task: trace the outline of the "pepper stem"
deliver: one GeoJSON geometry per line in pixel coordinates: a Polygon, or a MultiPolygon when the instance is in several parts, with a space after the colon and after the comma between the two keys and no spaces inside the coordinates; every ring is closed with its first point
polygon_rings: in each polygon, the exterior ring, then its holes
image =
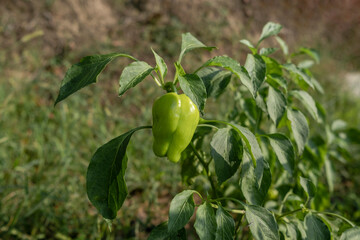
{"type": "Polygon", "coordinates": [[[168,93],[173,92],[177,93],[177,90],[175,85],[171,82],[166,82],[164,85],[164,91],[165,89],[168,93]]]}

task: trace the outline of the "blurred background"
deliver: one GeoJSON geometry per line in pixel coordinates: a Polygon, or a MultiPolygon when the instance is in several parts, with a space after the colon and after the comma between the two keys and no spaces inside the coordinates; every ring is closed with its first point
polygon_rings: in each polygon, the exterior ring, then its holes
{"type": "MultiPolygon", "coordinates": [[[[316,97],[328,111],[330,120],[343,119],[352,127],[360,127],[360,0],[301,0],[296,1],[278,0],[269,1],[263,0],[196,0],[0,0],[0,238],[7,239],[114,239],[144,239],[154,226],[167,219],[167,213],[170,200],[182,187],[178,167],[162,159],[156,158],[152,152],[152,139],[151,130],[135,134],[129,146],[129,164],[126,177],[130,196],[120,211],[112,232],[107,231],[107,226],[86,197],[85,177],[87,167],[92,155],[98,147],[124,132],[137,126],[151,124],[151,107],[153,98],[163,92],[149,79],[119,98],[117,94],[119,77],[128,60],[118,59],[109,65],[104,73],[100,75],[98,84],[86,88],[53,107],[61,81],[68,67],[88,55],[116,52],[127,53],[155,65],[150,46],[167,62],[171,79],[174,71],[173,64],[180,51],[181,33],[190,32],[207,46],[215,46],[219,49],[210,53],[190,54],[185,59],[184,67],[190,72],[194,61],[205,61],[212,56],[225,54],[238,60],[243,65],[248,50],[238,41],[245,38],[255,42],[260,35],[263,25],[270,20],[284,25],[280,35],[288,44],[291,52],[301,47],[317,48],[321,56],[321,63],[311,68],[325,89],[325,95],[316,97]]],[[[342,202],[338,210],[356,223],[360,223],[360,201],[358,195],[359,169],[345,164],[336,168],[339,174],[333,197],[328,202],[342,202]]],[[[207,116],[221,118],[225,111],[220,110],[224,104],[221,97],[217,102],[208,102],[207,116]]],[[[275,41],[267,40],[263,46],[277,46],[275,41]]]]}

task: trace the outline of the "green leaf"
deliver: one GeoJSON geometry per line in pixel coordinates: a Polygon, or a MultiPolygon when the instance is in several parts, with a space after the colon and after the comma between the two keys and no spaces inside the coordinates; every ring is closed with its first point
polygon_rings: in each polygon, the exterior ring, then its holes
{"type": "Polygon", "coordinates": [[[251,79],[252,84],[251,84],[249,89],[255,99],[255,97],[257,92],[263,82],[265,78],[266,69],[266,65],[264,61],[261,56],[256,54],[257,55],[248,54],[246,60],[245,65],[244,65],[248,72],[251,79]]]}
{"type": "Polygon", "coordinates": [[[204,68],[198,71],[197,74],[201,79],[203,81],[206,88],[207,93],[207,97],[215,97],[215,98],[221,95],[225,90],[225,89],[228,85],[231,79],[231,74],[232,73],[223,71],[214,67],[207,67],[209,68],[204,68]]]}
{"type": "Polygon", "coordinates": [[[360,144],[360,129],[356,128],[350,128],[345,131],[347,139],[352,143],[355,144],[360,144]]]}
{"type": "Polygon", "coordinates": [[[120,85],[119,92],[119,96],[123,95],[127,90],[133,87],[134,87],[148,76],[154,69],[149,65],[145,62],[141,61],[137,61],[130,64],[126,67],[124,69],[120,77],[119,83],[120,85]]]}
{"type": "Polygon", "coordinates": [[[293,64],[291,63],[282,65],[283,67],[284,68],[291,73],[292,73],[298,76],[306,82],[310,87],[314,89],[314,87],[313,82],[312,82],[310,77],[300,69],[293,64]]]}
{"type": "Polygon", "coordinates": [[[196,219],[194,225],[194,227],[200,239],[201,240],[214,240],[216,232],[217,226],[217,225],[214,211],[209,202],[205,202],[200,206],[198,208],[196,214],[196,219]]]}
{"type": "Polygon", "coordinates": [[[348,229],[344,232],[342,234],[340,238],[340,240],[356,240],[360,239],[360,227],[354,227],[349,229],[348,229]]]}
{"type": "Polygon", "coordinates": [[[293,174],[295,163],[295,154],[293,146],[288,138],[284,135],[279,133],[274,133],[276,134],[270,134],[266,135],[269,139],[271,145],[279,161],[284,168],[284,169],[290,173],[290,175],[294,175],[293,174]]]}
{"type": "Polygon", "coordinates": [[[316,240],[326,240],[331,239],[330,231],[326,225],[321,219],[310,213],[308,213],[305,218],[304,222],[307,239],[316,240]]]}
{"type": "Polygon", "coordinates": [[[200,78],[200,77],[195,74],[186,74],[178,77],[180,85],[180,86],[183,91],[197,106],[200,112],[203,112],[207,96],[207,94],[205,86],[203,82],[200,78]]]}
{"type": "Polygon", "coordinates": [[[303,69],[307,69],[312,67],[315,63],[313,60],[306,60],[299,62],[297,66],[299,67],[297,68],[303,69]]]}
{"type": "Polygon", "coordinates": [[[297,147],[298,151],[298,154],[301,155],[304,149],[305,145],[306,144],[309,132],[309,127],[306,119],[304,115],[299,111],[294,109],[289,109],[288,107],[287,113],[287,117],[288,119],[291,123],[291,129],[293,133],[297,147]]]}
{"type": "Polygon", "coordinates": [[[252,159],[255,169],[255,173],[257,181],[257,183],[258,189],[261,185],[263,175],[263,171],[265,166],[266,161],[265,161],[260,147],[254,134],[248,129],[244,127],[234,124],[232,124],[238,132],[244,141],[252,159]]]}
{"type": "Polygon", "coordinates": [[[251,42],[246,39],[242,39],[241,41],[240,39],[240,43],[244,44],[246,46],[250,49],[253,54],[256,54],[257,53],[257,49],[253,46],[251,42]]]}
{"type": "Polygon", "coordinates": [[[256,169],[262,165],[258,164],[255,168],[251,161],[251,157],[247,151],[244,151],[243,155],[243,159],[241,168],[240,179],[240,187],[245,198],[249,203],[258,205],[262,205],[264,201],[269,188],[271,183],[271,174],[270,169],[268,164],[264,159],[263,168],[262,180],[259,187],[258,181],[256,175],[255,176],[256,169]]]}
{"type": "Polygon", "coordinates": [[[286,106],[287,104],[286,99],[282,92],[270,86],[269,87],[268,96],[266,100],[266,101],[268,112],[272,121],[274,122],[277,127],[286,110],[286,106]]]}
{"type": "Polygon", "coordinates": [[[178,62],[180,64],[183,57],[187,52],[197,49],[202,49],[209,50],[209,51],[215,48],[216,47],[208,47],[201,42],[192,35],[189,33],[184,33],[186,34],[182,34],[182,40],[181,51],[178,62]]]}
{"type": "Polygon", "coordinates": [[[96,82],[99,74],[103,71],[107,64],[117,57],[127,57],[133,60],[137,60],[131,56],[126,54],[116,53],[112,53],[110,54],[102,55],[98,55],[88,56],[81,59],[80,62],[71,66],[66,73],[64,78],[62,81],[59,93],[54,105],[63,100],[72,94],[84,87],[88,85],[96,82]]]}
{"type": "Polygon", "coordinates": [[[162,57],[161,57],[152,49],[151,49],[154,55],[156,61],[157,67],[158,70],[162,78],[162,80],[164,80],[166,76],[167,72],[167,66],[165,62],[162,57]]]}
{"type": "Polygon", "coordinates": [[[87,195],[92,204],[96,207],[102,216],[107,219],[112,219],[116,218],[117,212],[121,207],[128,193],[124,177],[127,165],[126,148],[133,133],[138,130],[151,127],[145,126],[133,129],[122,135],[113,139],[99,148],[97,149],[90,162],[87,172],[86,180],[87,182],[87,195]]]}
{"type": "Polygon", "coordinates": [[[294,96],[296,98],[303,104],[306,109],[316,121],[319,121],[319,117],[318,112],[315,101],[313,99],[307,92],[300,90],[292,90],[294,91],[290,91],[290,95],[294,96]]]}
{"type": "Polygon", "coordinates": [[[264,208],[260,206],[252,205],[245,205],[245,215],[247,220],[249,224],[250,230],[255,240],[256,239],[278,240],[280,239],[278,225],[273,214],[271,212],[264,208]]]}
{"type": "Polygon", "coordinates": [[[311,77],[311,81],[313,84],[315,88],[319,93],[324,94],[324,90],[320,83],[313,77],[311,77]]]}
{"type": "Polygon", "coordinates": [[[259,54],[263,56],[267,56],[277,51],[279,49],[275,48],[261,48],[259,52],[259,54]]]}
{"type": "Polygon", "coordinates": [[[279,44],[285,56],[289,55],[288,54],[288,47],[284,40],[277,36],[275,38],[279,44]]]}
{"type": "Polygon", "coordinates": [[[300,176],[300,184],[304,190],[308,198],[308,200],[314,197],[316,193],[316,188],[312,181],[310,179],[304,178],[300,176]]]}
{"type": "Polygon", "coordinates": [[[200,67],[197,71],[205,67],[214,66],[221,67],[230,71],[236,75],[246,87],[250,90],[252,86],[252,83],[249,75],[247,71],[244,67],[241,67],[239,63],[235,60],[227,56],[218,56],[209,60],[200,67]]]}
{"type": "Polygon", "coordinates": [[[283,27],[279,24],[271,22],[269,22],[263,27],[262,32],[262,33],[258,42],[257,45],[259,45],[261,41],[262,41],[267,38],[271,36],[277,35],[280,31],[282,28],[283,27]]]}
{"type": "Polygon", "coordinates": [[[333,121],[331,125],[331,130],[335,132],[347,130],[345,129],[348,127],[346,122],[340,119],[337,119],[333,121]]]}
{"type": "Polygon", "coordinates": [[[268,75],[267,76],[267,82],[270,84],[274,87],[279,86],[283,88],[287,91],[287,82],[285,78],[277,74],[270,74],[268,75]]]}
{"type": "Polygon", "coordinates": [[[335,173],[330,160],[327,156],[326,154],[325,156],[325,170],[327,182],[328,183],[329,191],[332,193],[334,190],[335,177],[335,173]]]}
{"type": "Polygon", "coordinates": [[[174,233],[169,233],[168,230],[168,222],[164,222],[154,228],[151,232],[149,238],[148,236],[148,240],[185,240],[187,239],[186,234],[186,232],[184,228],[182,228],[176,232],[174,233]]]}
{"type": "Polygon", "coordinates": [[[214,135],[210,143],[211,147],[211,156],[213,157],[215,165],[215,171],[220,185],[222,183],[234,175],[238,168],[240,164],[242,156],[243,150],[241,139],[238,133],[234,129],[230,128],[222,128],[217,131],[214,135]]]}
{"type": "Polygon", "coordinates": [[[193,183],[192,179],[200,174],[200,172],[198,168],[197,167],[198,161],[197,163],[197,158],[191,146],[188,146],[181,154],[181,161],[180,159],[181,167],[181,173],[182,181],[188,185],[190,185],[193,183]]]}
{"type": "Polygon", "coordinates": [[[295,224],[291,222],[288,222],[284,225],[286,225],[286,236],[289,238],[285,238],[290,240],[294,239],[298,239],[302,237],[301,236],[300,232],[295,224]]]}
{"type": "Polygon", "coordinates": [[[257,94],[257,95],[255,99],[255,100],[257,107],[258,107],[264,112],[268,114],[267,106],[266,106],[263,96],[261,94],[257,94]]]}
{"type": "Polygon", "coordinates": [[[185,226],[190,219],[194,212],[195,206],[193,198],[193,195],[194,191],[192,190],[184,190],[184,191],[176,195],[171,202],[170,207],[169,213],[168,232],[171,233],[175,232],[179,230],[185,226]]]}
{"type": "Polygon", "coordinates": [[[266,76],[271,75],[276,75],[281,76],[283,75],[282,71],[281,64],[280,64],[274,59],[270,57],[266,56],[262,56],[262,58],[264,61],[266,65],[266,76]]]}
{"type": "Polygon", "coordinates": [[[176,70],[176,74],[177,74],[181,76],[185,75],[186,73],[181,64],[177,62],[174,63],[176,70]]]}
{"type": "Polygon", "coordinates": [[[217,226],[216,233],[216,240],[233,240],[233,236],[235,232],[235,223],[232,217],[223,207],[219,206],[216,212],[216,222],[217,226]]]}
{"type": "Polygon", "coordinates": [[[317,64],[320,62],[320,57],[319,53],[314,49],[308,48],[301,47],[303,48],[300,48],[299,52],[307,55],[314,59],[317,64]]]}

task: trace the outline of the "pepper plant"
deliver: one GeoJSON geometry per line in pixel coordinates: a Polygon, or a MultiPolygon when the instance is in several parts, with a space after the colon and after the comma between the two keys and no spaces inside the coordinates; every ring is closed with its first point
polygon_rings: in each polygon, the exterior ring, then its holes
{"type": "Polygon", "coordinates": [[[277,36],[283,26],[269,21],[264,27],[256,45],[245,39],[240,42],[248,47],[249,52],[243,65],[233,58],[226,56],[216,56],[199,65],[195,71],[189,72],[181,66],[184,56],[192,50],[212,50],[189,33],[183,34],[180,56],[174,64],[176,72],[172,81],[168,81],[166,62],[152,49],[157,65],[152,66],[129,55],[121,53],[87,56],[68,70],[62,82],[55,105],[82,88],[97,81],[97,77],[112,60],[119,57],[126,57],[134,61],[123,69],[119,82],[119,97],[148,77],[167,93],[153,101],[153,126],[140,126],[113,139],[96,150],[89,164],[86,178],[88,198],[106,220],[115,219],[128,194],[125,177],[128,159],[126,149],[132,135],[138,131],[152,128],[154,139],[153,149],[156,155],[180,165],[185,190],[177,194],[171,201],[168,220],[153,229],[148,239],[186,239],[185,226],[196,211],[194,226],[199,239],[246,239],[250,236],[257,239],[360,239],[360,229],[352,221],[338,214],[327,211],[322,205],[322,198],[333,191],[335,178],[334,162],[350,158],[350,144],[359,142],[359,130],[347,128],[342,121],[328,122],[324,108],[309,94],[323,94],[323,89],[309,69],[319,62],[319,54],[311,48],[301,48],[291,55],[284,40],[277,36]],[[204,109],[207,98],[219,98],[225,91],[234,107],[223,119],[207,119],[204,109]],[[274,38],[281,48],[260,48],[260,44],[269,37],[274,38]],[[276,59],[270,56],[281,49],[283,58],[276,59]],[[314,125],[310,129],[309,122],[314,125]]]}

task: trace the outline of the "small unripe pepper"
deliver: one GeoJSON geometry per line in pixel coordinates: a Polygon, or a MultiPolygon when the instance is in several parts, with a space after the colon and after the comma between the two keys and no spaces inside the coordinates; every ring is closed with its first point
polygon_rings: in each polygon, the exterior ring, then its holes
{"type": "Polygon", "coordinates": [[[156,156],[162,157],[167,156],[170,161],[174,162],[178,162],[181,156],[181,152],[189,145],[199,121],[199,112],[197,106],[184,94],[179,95],[173,92],[164,95],[155,100],[152,110],[153,120],[153,128],[152,132],[154,137],[153,150],[156,156]]]}

